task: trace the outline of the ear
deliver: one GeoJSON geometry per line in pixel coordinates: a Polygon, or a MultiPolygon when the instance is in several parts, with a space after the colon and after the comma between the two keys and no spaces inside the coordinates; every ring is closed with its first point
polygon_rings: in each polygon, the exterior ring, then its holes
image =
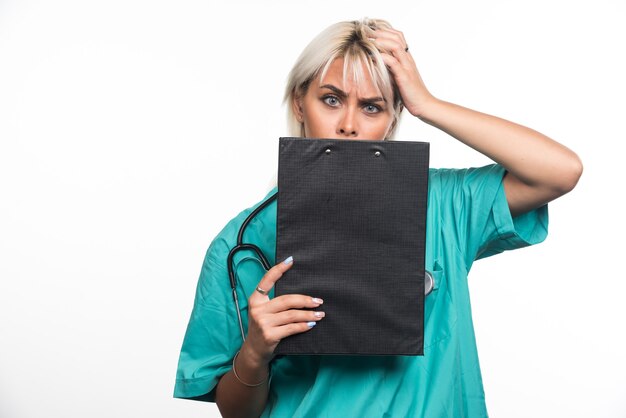
{"type": "Polygon", "coordinates": [[[302,100],[295,94],[293,95],[292,104],[292,109],[295,116],[298,122],[301,123],[303,122],[303,117],[302,100]]]}
{"type": "Polygon", "coordinates": [[[398,121],[398,116],[394,116],[394,118],[385,136],[384,140],[388,140],[390,138],[394,131],[396,127],[396,125],[398,121]]]}
{"type": "Polygon", "coordinates": [[[385,139],[385,140],[389,139],[395,130],[400,117],[401,113],[403,109],[404,108],[402,103],[399,103],[399,108],[397,112],[398,113],[394,112],[394,117],[391,125],[386,134],[385,139]]]}

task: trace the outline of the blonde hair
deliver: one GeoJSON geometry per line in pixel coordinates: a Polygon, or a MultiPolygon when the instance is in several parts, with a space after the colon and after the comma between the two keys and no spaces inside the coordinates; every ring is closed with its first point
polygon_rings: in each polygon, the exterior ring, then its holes
{"type": "Polygon", "coordinates": [[[364,79],[363,68],[366,68],[369,75],[380,91],[385,100],[393,104],[394,116],[390,137],[395,129],[403,107],[399,92],[392,76],[384,64],[380,51],[372,40],[374,30],[378,28],[391,28],[390,24],[383,20],[365,18],[359,21],[345,21],[334,24],[323,31],[312,40],[302,52],[289,74],[284,99],[287,104],[287,120],[290,135],[305,137],[304,124],[298,121],[291,105],[294,99],[303,97],[306,93],[311,82],[319,75],[322,80],[333,61],[339,58],[344,58],[344,67],[343,71],[344,85],[348,75],[352,76],[355,83],[360,84],[364,79]]]}

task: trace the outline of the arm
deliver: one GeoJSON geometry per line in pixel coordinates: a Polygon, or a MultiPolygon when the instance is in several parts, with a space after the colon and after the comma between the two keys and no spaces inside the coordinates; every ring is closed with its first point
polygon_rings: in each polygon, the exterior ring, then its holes
{"type": "Polygon", "coordinates": [[[251,383],[264,382],[260,386],[250,387],[243,384],[235,377],[233,371],[231,370],[221,377],[216,389],[216,396],[215,401],[223,417],[256,417],[260,416],[266,404],[269,388],[269,368],[268,363],[252,359],[243,346],[236,360],[236,367],[239,377],[245,382],[251,383]]]}
{"type": "Polygon", "coordinates": [[[576,184],[582,172],[582,165],[576,154],[564,146],[536,131],[503,119],[481,113],[433,98],[419,114],[420,119],[442,130],[505,167],[508,172],[504,180],[504,186],[510,211],[513,216],[532,210],[571,191],[576,184]]]}
{"type": "MultiPolygon", "coordinates": [[[[216,389],[216,403],[223,417],[259,417],[264,410],[267,400],[269,388],[269,364],[273,357],[273,353],[280,340],[288,336],[310,330],[315,323],[324,317],[324,313],[300,309],[303,308],[318,308],[323,302],[323,300],[302,295],[283,295],[270,300],[267,295],[255,291],[248,300],[248,330],[247,337],[233,363],[238,376],[231,370],[221,377],[216,389]]],[[[258,287],[268,293],[280,277],[293,265],[290,258],[270,269],[259,283],[258,287]]]]}
{"type": "Polygon", "coordinates": [[[405,49],[407,44],[401,32],[393,30],[380,30],[376,31],[376,42],[380,46],[385,63],[392,73],[400,91],[404,105],[410,113],[427,123],[440,129],[501,165],[507,170],[504,185],[510,212],[515,216],[541,206],[565,194],[574,188],[582,172],[582,163],[575,153],[559,143],[536,131],[503,119],[485,114],[437,99],[426,89],[411,55],[405,49]]]}

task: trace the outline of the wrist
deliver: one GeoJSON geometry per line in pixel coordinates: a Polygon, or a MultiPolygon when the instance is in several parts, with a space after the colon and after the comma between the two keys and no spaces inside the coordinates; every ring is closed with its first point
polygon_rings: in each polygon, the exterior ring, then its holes
{"type": "Polygon", "coordinates": [[[421,100],[411,103],[404,103],[406,108],[409,113],[418,118],[423,120],[428,117],[428,115],[432,113],[436,107],[439,100],[435,97],[428,93],[419,99],[421,100]]]}
{"type": "Polygon", "coordinates": [[[259,382],[269,377],[269,363],[272,358],[266,359],[255,352],[246,342],[242,346],[237,356],[236,363],[236,370],[240,377],[248,382],[259,382]]]}
{"type": "Polygon", "coordinates": [[[247,379],[242,379],[242,378],[237,371],[237,367],[236,362],[240,352],[237,352],[233,358],[232,367],[232,372],[236,380],[241,384],[247,387],[251,388],[255,388],[265,384],[269,382],[269,375],[261,380],[257,382],[252,383],[247,381],[247,379]]]}
{"type": "Polygon", "coordinates": [[[443,101],[433,96],[430,96],[419,109],[419,113],[414,115],[422,121],[433,126],[437,126],[437,120],[440,119],[442,113],[445,112],[445,108],[446,102],[443,101]]]}

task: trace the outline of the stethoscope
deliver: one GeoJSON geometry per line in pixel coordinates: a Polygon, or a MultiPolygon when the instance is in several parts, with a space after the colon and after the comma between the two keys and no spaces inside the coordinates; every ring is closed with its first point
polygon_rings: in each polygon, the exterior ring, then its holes
{"type": "MultiPolygon", "coordinates": [[[[251,212],[244,221],[241,226],[238,233],[236,246],[231,249],[227,258],[227,265],[229,278],[234,302],[235,303],[242,340],[245,341],[245,335],[238,298],[236,290],[236,279],[233,267],[233,260],[236,253],[242,250],[250,250],[256,253],[258,260],[266,271],[270,269],[271,265],[259,247],[253,244],[243,242],[243,236],[246,228],[251,221],[263,210],[270,204],[277,199],[278,192],[276,192],[251,212]]],[[[434,278],[430,272],[425,270],[425,296],[428,296],[432,291],[435,285],[434,278]]]]}
{"type": "Polygon", "coordinates": [[[228,272],[234,301],[237,313],[239,325],[243,341],[245,341],[245,335],[236,289],[236,280],[233,268],[233,260],[234,256],[238,251],[245,250],[251,250],[255,252],[265,271],[268,271],[271,267],[269,262],[259,247],[250,243],[243,243],[243,236],[246,228],[253,218],[270,204],[276,200],[278,193],[276,192],[251,212],[241,225],[238,233],[236,246],[231,249],[228,255],[227,262],[228,272]]]}

